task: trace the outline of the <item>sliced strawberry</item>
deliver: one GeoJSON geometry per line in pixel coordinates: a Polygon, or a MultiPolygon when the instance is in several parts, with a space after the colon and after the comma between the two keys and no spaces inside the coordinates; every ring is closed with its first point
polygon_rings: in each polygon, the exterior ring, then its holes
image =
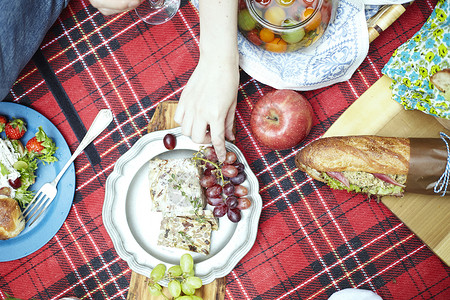
{"type": "Polygon", "coordinates": [[[39,142],[36,137],[31,138],[31,139],[27,142],[26,147],[29,152],[34,152],[38,154],[41,154],[44,147],[41,142],[39,142]]]}
{"type": "Polygon", "coordinates": [[[36,155],[41,161],[50,162],[54,162],[58,160],[54,155],[57,149],[55,144],[52,139],[48,137],[44,131],[41,126],[38,129],[38,131],[33,138],[32,138],[27,142],[26,147],[29,153],[36,155]]]}
{"type": "Polygon", "coordinates": [[[1,115],[0,116],[0,132],[4,132],[2,131],[4,130],[7,123],[7,118],[5,116],[1,115]]]}
{"type": "Polygon", "coordinates": [[[17,140],[23,137],[27,129],[26,127],[26,123],[21,119],[19,119],[13,118],[13,120],[7,123],[5,127],[5,132],[7,137],[12,140],[17,140]]]}

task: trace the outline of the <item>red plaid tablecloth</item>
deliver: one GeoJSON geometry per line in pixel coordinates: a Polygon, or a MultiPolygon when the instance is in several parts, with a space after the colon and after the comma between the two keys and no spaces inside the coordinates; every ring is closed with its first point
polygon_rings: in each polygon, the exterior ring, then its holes
{"type": "MultiPolygon", "coordinates": [[[[175,18],[168,23],[152,27],[139,20],[134,11],[110,17],[103,16],[85,0],[72,0],[46,37],[37,55],[24,69],[6,100],[28,106],[42,113],[56,125],[74,151],[84,133],[81,124],[88,126],[101,108],[112,108],[115,120],[102,135],[102,142],[96,141],[88,156],[83,153],[76,161],[76,189],[74,203],[67,219],[57,234],[41,249],[21,259],[0,263],[0,299],[4,299],[7,293],[23,299],[57,299],[64,296],[74,296],[84,299],[126,299],[132,273],[126,262],[119,258],[102,222],[102,210],[105,182],[117,159],[146,133],[146,127],[158,103],[167,100],[177,100],[198,60],[199,24],[197,12],[191,3],[185,0],[175,18]],[[71,102],[67,105],[56,101],[54,95],[64,96],[64,90],[71,102]],[[41,65],[46,82],[35,64],[41,65]],[[54,70],[55,76],[47,71],[54,70]]],[[[366,197],[332,190],[295,169],[294,156],[300,145],[291,150],[270,151],[257,143],[250,130],[249,120],[252,107],[261,96],[273,89],[258,82],[242,72],[236,116],[237,138],[236,144],[243,152],[259,180],[263,206],[256,242],[250,251],[227,277],[226,299],[325,299],[340,288],[355,287],[376,291],[384,299],[450,299],[450,268],[444,264],[401,222],[381,203],[367,201],[366,197]]],[[[302,92],[314,107],[315,123],[306,143],[322,135],[340,115],[382,75],[381,70],[395,49],[418,31],[435,6],[436,0],[418,0],[387,30],[371,44],[368,56],[349,81],[314,91],[302,92]]]]}

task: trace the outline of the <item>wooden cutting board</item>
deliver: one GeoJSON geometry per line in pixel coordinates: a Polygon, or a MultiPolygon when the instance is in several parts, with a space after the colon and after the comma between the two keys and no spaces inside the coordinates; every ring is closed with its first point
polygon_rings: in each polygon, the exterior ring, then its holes
{"type": "MultiPolygon", "coordinates": [[[[178,127],[179,125],[172,120],[177,106],[178,101],[165,101],[158,105],[147,128],[149,133],[150,132],[178,127]]],[[[129,300],[160,300],[163,298],[150,295],[148,288],[148,278],[138,273],[132,272],[131,280],[127,298],[129,300]]],[[[226,279],[224,276],[223,278],[219,278],[197,290],[195,295],[199,296],[206,300],[223,300],[225,296],[226,279]]],[[[162,291],[168,296],[170,295],[166,287],[162,291]]]]}
{"type": "MultiPolygon", "coordinates": [[[[440,132],[450,133],[435,118],[419,111],[408,111],[392,99],[392,94],[390,88],[391,80],[388,76],[383,76],[343,113],[323,136],[357,135],[368,134],[386,136],[409,137],[439,137],[440,132]]],[[[446,264],[450,267],[450,195],[444,197],[413,194],[405,194],[403,198],[391,197],[383,197],[382,202],[446,264]]]]}

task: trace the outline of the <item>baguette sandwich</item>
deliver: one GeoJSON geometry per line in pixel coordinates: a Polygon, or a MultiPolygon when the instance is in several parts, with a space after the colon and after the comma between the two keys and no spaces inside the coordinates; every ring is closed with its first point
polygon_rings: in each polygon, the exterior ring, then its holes
{"type": "Polygon", "coordinates": [[[405,189],[410,163],[410,140],[405,138],[370,136],[347,136],[345,137],[331,137],[318,139],[305,147],[298,152],[295,159],[296,166],[316,180],[324,182],[332,188],[378,196],[390,195],[395,196],[403,196],[405,189]]]}

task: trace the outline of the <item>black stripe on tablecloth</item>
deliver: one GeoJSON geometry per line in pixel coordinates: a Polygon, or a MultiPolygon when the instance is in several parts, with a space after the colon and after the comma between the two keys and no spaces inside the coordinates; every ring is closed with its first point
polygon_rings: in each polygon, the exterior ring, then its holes
{"type": "MultiPolygon", "coordinates": [[[[87,131],[80,118],[80,117],[64,89],[43,53],[38,48],[32,59],[43,78],[69,123],[79,142],[83,139],[87,131]]],[[[91,164],[95,165],[99,163],[101,159],[99,154],[94,145],[92,143],[84,150],[91,164]]]]}

